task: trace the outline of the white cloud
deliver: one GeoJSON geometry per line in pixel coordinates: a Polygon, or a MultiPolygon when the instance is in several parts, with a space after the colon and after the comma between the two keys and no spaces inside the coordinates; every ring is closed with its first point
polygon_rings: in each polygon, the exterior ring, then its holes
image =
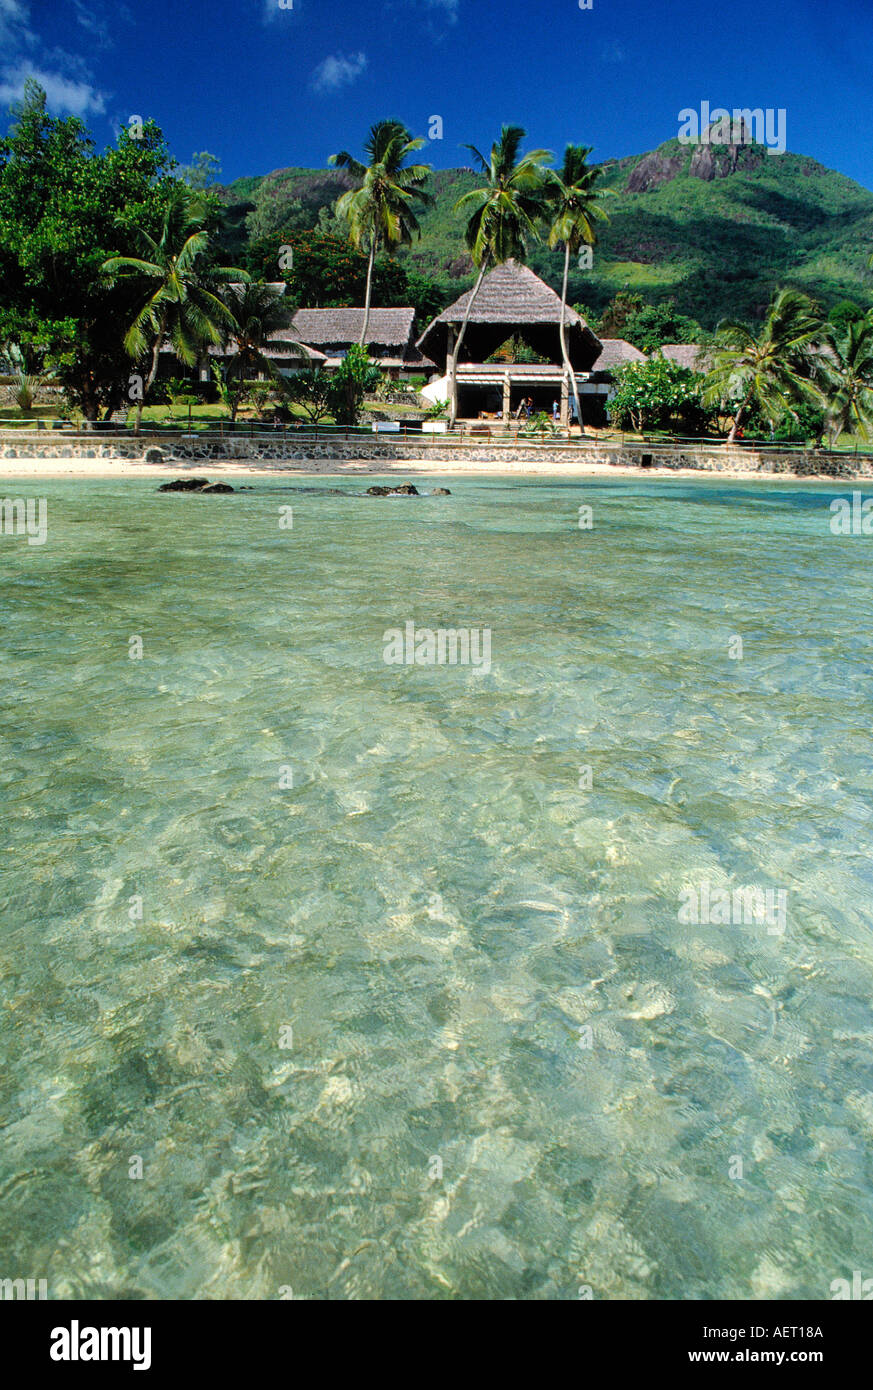
{"type": "MultiPolygon", "coordinates": [[[[85,62],[77,55],[48,47],[30,27],[30,8],[28,0],[0,0],[0,48],[5,62],[0,72],[0,108],[22,98],[26,77],[32,77],[45,89],[49,108],[56,112],[78,115],[101,114],[105,111],[105,96],[91,83],[85,62]]],[[[77,16],[84,22],[83,15],[96,22],[83,0],[74,0],[77,16]]]]}
{"type": "Polygon", "coordinates": [[[92,36],[101,38],[105,36],[106,26],[94,9],[89,6],[84,0],[73,0],[73,6],[76,18],[79,24],[92,36]]]}
{"type": "Polygon", "coordinates": [[[339,54],[328,56],[317,66],[312,75],[311,84],[314,90],[318,92],[334,91],[355,81],[368,66],[368,59],[363,52],[347,56],[339,54]]]}
{"type": "MultiPolygon", "coordinates": [[[[104,114],[106,97],[91,82],[87,63],[79,55],[48,46],[30,27],[31,18],[29,0],[0,0],[0,51],[4,60],[0,73],[0,109],[22,98],[26,78],[33,77],[46,91],[48,107],[55,112],[83,116],[104,114]]],[[[81,24],[95,36],[99,30],[99,21],[93,7],[93,0],[73,0],[75,12],[81,24]]]]}
{"type": "Polygon", "coordinates": [[[33,77],[46,92],[48,106],[51,110],[81,116],[92,114],[102,114],[105,110],[105,96],[88,82],[72,80],[59,74],[21,64],[15,68],[5,68],[0,75],[0,102],[4,105],[22,98],[26,77],[33,77]]]}
{"type": "Polygon", "coordinates": [[[29,8],[24,0],[0,0],[0,43],[5,48],[28,45],[34,42],[35,36],[29,27],[29,8]]]}

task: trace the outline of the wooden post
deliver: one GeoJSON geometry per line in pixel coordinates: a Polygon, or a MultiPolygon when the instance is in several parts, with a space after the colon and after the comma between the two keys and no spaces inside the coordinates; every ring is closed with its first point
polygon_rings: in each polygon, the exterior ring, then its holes
{"type": "Polygon", "coordinates": [[[560,420],[562,425],[567,426],[569,422],[569,382],[566,370],[562,375],[561,399],[560,412],[560,420]]]}
{"type": "Polygon", "coordinates": [[[504,375],[503,384],[503,418],[505,426],[509,425],[511,409],[511,385],[509,371],[504,375]]]}

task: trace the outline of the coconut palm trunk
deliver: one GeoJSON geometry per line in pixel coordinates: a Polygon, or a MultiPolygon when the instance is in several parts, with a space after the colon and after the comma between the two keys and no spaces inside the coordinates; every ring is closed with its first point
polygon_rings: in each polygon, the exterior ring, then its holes
{"type": "Polygon", "coordinates": [[[365,301],[364,316],[359,344],[362,348],[366,348],[369,325],[371,314],[372,291],[376,248],[376,239],[374,235],[371,239],[369,254],[365,301]]]}
{"type": "Polygon", "coordinates": [[[450,412],[450,429],[455,426],[457,415],[457,367],[460,351],[467,329],[473,306],[478,295],[489,265],[490,258],[486,257],[481,267],[473,290],[466,308],[460,331],[455,342],[450,358],[448,380],[450,412]]]}
{"type": "Polygon", "coordinates": [[[585,434],[575,372],[570,361],[567,343],[566,320],[570,258],[582,244],[592,248],[596,241],[595,224],[597,220],[610,220],[599,204],[601,194],[596,186],[602,171],[588,167],[587,160],[592,147],[567,145],[560,173],[549,174],[547,188],[550,223],[549,244],[552,249],[563,243],[565,253],[561,301],[560,341],[565,370],[569,375],[581,435],[585,434]]]}
{"type": "Polygon", "coordinates": [[[560,333],[560,342],[565,371],[568,375],[573,394],[577,417],[581,435],[585,433],[575,372],[570,361],[566,332],[566,314],[568,283],[570,259],[570,243],[567,241],[565,248],[565,258],[562,289],[560,333]]]}
{"type": "Polygon", "coordinates": [[[747,410],[753,393],[753,388],[750,387],[738,408],[733,420],[726,442],[729,444],[734,443],[743,417],[747,410]]]}
{"type": "Polygon", "coordinates": [[[160,327],[153,344],[152,349],[150,369],[140,398],[137,403],[134,433],[139,436],[141,428],[141,422],[144,406],[145,398],[153,385],[156,378],[159,364],[161,348],[163,344],[167,325],[167,317],[165,313],[161,320],[160,327]]]}

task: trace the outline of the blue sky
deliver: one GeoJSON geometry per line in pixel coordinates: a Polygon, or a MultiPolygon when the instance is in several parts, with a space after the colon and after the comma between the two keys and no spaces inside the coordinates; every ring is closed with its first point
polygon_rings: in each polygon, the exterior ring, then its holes
{"type": "Polygon", "coordinates": [[[490,144],[504,120],[526,125],[532,144],[560,151],[568,140],[594,145],[595,159],[639,153],[678,133],[678,111],[699,105],[786,108],[788,149],[814,157],[873,188],[873,3],[869,0],[696,0],[592,0],[592,9],[580,9],[578,0],[291,0],[209,0],[0,0],[0,110],[14,98],[28,72],[42,80],[54,110],[80,114],[103,145],[132,114],[155,118],[181,162],[203,148],[220,157],[224,180],[290,165],[323,166],[331,153],[345,146],[357,152],[366,129],[382,116],[399,116],[418,134],[427,135],[430,117],[442,117],[444,139],[429,141],[425,158],[439,168],[469,162],[462,143],[490,144]]]}

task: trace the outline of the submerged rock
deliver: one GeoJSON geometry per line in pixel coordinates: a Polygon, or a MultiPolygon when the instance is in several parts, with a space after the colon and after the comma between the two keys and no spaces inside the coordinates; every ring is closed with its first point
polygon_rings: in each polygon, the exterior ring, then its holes
{"type": "Polygon", "coordinates": [[[412,496],[420,496],[416,487],[408,483],[391,487],[375,486],[368,489],[367,495],[377,497],[412,496]]]}
{"type": "Polygon", "coordinates": [[[430,496],[450,496],[452,495],[450,490],[442,488],[437,488],[432,490],[430,496]]]}
{"type": "Polygon", "coordinates": [[[158,492],[192,492],[204,494],[229,493],[234,493],[235,489],[227,483],[210,483],[209,479],[199,478],[181,478],[159,485],[158,492]]]}

